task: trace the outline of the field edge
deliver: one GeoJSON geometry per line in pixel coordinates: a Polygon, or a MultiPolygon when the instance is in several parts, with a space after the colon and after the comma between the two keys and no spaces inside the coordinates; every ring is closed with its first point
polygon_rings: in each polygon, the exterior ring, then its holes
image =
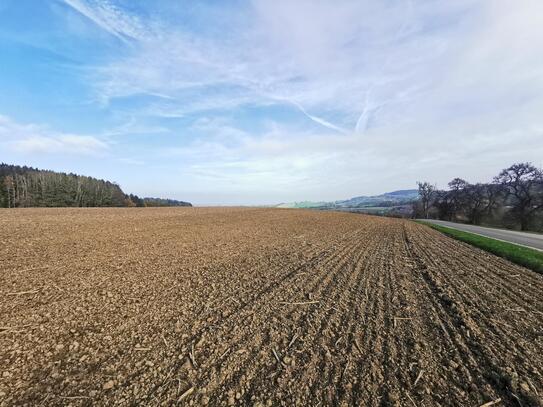
{"type": "Polygon", "coordinates": [[[429,227],[457,240],[464,242],[481,249],[508,260],[514,263],[525,267],[537,273],[543,274],[543,253],[531,248],[483,236],[473,233],[459,230],[423,221],[415,221],[415,222],[429,227]]]}

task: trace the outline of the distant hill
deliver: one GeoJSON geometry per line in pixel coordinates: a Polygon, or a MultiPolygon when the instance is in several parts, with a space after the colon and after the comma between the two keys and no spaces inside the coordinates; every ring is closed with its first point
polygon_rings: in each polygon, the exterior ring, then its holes
{"type": "Polygon", "coordinates": [[[362,196],[356,197],[346,200],[334,202],[336,206],[357,208],[360,207],[383,207],[392,206],[409,203],[417,199],[418,197],[418,189],[410,189],[408,190],[401,190],[389,192],[380,195],[372,196],[362,196]]]}
{"type": "Polygon", "coordinates": [[[136,195],[124,193],[119,185],[113,182],[80,175],[43,170],[25,166],[11,165],[0,163],[0,207],[12,208],[17,207],[101,207],[166,206],[192,206],[189,202],[157,198],[140,198],[136,195]]]}
{"type": "Polygon", "coordinates": [[[330,205],[332,203],[328,202],[318,202],[306,201],[303,201],[299,202],[283,203],[276,205],[276,207],[283,208],[301,208],[299,209],[307,208],[326,207],[330,205]]]}
{"type": "Polygon", "coordinates": [[[285,208],[303,208],[326,209],[368,208],[389,208],[408,204],[414,201],[418,198],[418,189],[410,189],[408,190],[400,190],[384,193],[380,195],[370,196],[360,196],[344,200],[329,202],[318,202],[306,201],[287,203],[281,203],[276,207],[285,208]]]}

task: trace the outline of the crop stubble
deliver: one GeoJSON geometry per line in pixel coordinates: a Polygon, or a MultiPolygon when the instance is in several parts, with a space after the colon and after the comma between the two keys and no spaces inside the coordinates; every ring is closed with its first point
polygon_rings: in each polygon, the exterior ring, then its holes
{"type": "Polygon", "coordinates": [[[225,208],[139,209],[33,209],[0,211],[0,367],[0,405],[108,405],[112,404],[265,405],[479,405],[498,400],[503,405],[543,405],[543,276],[444,236],[424,226],[406,221],[352,214],[294,210],[225,208]]]}

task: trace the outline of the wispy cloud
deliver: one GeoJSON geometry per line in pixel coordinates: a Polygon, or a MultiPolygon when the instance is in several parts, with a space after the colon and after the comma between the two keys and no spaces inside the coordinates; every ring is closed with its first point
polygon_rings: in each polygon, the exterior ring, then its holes
{"type": "Polygon", "coordinates": [[[113,35],[125,43],[130,39],[135,40],[139,40],[144,38],[147,30],[143,28],[136,16],[125,13],[108,0],[96,0],[92,1],[82,0],[65,0],[63,2],[101,28],[113,35]]]}
{"type": "MultiPolygon", "coordinates": [[[[391,58],[386,52],[392,41],[418,42],[416,33],[405,29],[404,5],[370,7],[354,2],[345,2],[338,6],[320,2],[267,2],[255,1],[248,12],[253,22],[240,29],[228,30],[233,37],[228,40],[202,37],[193,32],[165,24],[142,27],[137,23],[134,27],[126,23],[134,21],[129,14],[121,14],[107,3],[97,6],[77,4],[78,8],[107,31],[117,36],[128,36],[138,40],[138,51],[131,56],[93,70],[92,75],[98,86],[96,90],[103,101],[138,94],[159,95],[169,100],[154,102],[155,106],[177,104],[179,116],[187,103],[206,109],[222,109],[225,100],[237,101],[238,105],[266,105],[271,101],[294,107],[305,116],[319,125],[342,132],[355,128],[364,100],[360,97],[369,86],[380,86],[399,76],[400,68],[407,65],[402,61],[396,61],[395,71],[385,72],[381,68],[385,61],[391,58]],[[380,17],[386,17],[387,23],[379,22],[380,17]],[[312,19],[305,19],[306,13],[311,13],[312,19]],[[393,36],[386,34],[391,28],[394,32],[393,36]],[[340,118],[334,119],[338,111],[340,118]]],[[[386,99],[391,96],[382,92],[378,97],[386,99]]],[[[428,48],[427,53],[431,55],[436,50],[428,48]]]]}
{"type": "MultiPolygon", "coordinates": [[[[464,62],[470,59],[470,74],[484,80],[485,73],[477,71],[488,64],[476,59],[477,52],[470,52],[488,35],[470,15],[490,20],[484,29],[492,29],[491,40],[495,34],[492,24],[507,19],[505,2],[491,8],[476,1],[464,0],[448,4],[432,1],[415,5],[411,2],[370,2],[344,1],[336,3],[305,1],[253,1],[245,11],[246,21],[241,27],[228,26],[220,27],[230,34],[224,38],[203,35],[193,28],[173,25],[169,20],[155,16],[145,21],[107,1],[64,0],[73,8],[116,37],[132,40],[137,45],[132,54],[90,70],[90,75],[99,99],[107,104],[111,100],[142,94],[156,96],[145,112],[163,117],[178,117],[211,110],[221,111],[247,106],[262,106],[277,103],[294,108],[314,123],[341,133],[352,131],[363,133],[380,123],[379,116],[390,118],[391,113],[400,119],[403,113],[441,88],[454,91],[439,77],[453,75],[467,68],[464,62]],[[467,37],[474,43],[468,46],[467,37]]],[[[231,20],[238,23],[231,12],[223,8],[221,12],[225,21],[231,20]]]]}
{"type": "Polygon", "coordinates": [[[4,144],[7,148],[17,152],[29,154],[36,153],[68,154],[71,155],[101,155],[109,149],[109,145],[105,142],[95,137],[86,135],[77,135],[57,132],[51,130],[44,126],[33,124],[24,124],[18,123],[5,116],[0,116],[0,143],[4,144]]]}
{"type": "Polygon", "coordinates": [[[13,148],[18,151],[28,153],[60,153],[92,155],[107,149],[107,145],[91,136],[61,135],[53,137],[32,136],[16,141],[12,143],[13,148]]]}
{"type": "Polygon", "coordinates": [[[132,116],[127,121],[120,125],[114,127],[104,132],[103,136],[108,138],[127,135],[154,135],[158,134],[169,133],[170,131],[167,127],[155,125],[153,126],[140,123],[136,117],[132,116]]]}

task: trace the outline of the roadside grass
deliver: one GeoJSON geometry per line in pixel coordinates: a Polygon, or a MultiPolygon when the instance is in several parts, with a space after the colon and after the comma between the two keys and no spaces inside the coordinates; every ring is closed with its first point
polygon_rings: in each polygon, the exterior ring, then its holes
{"type": "Polygon", "coordinates": [[[458,240],[472,245],[501,257],[539,273],[543,274],[543,252],[522,246],[482,236],[468,232],[458,230],[451,228],[433,224],[421,221],[416,222],[430,227],[441,232],[446,235],[458,240]]]}

